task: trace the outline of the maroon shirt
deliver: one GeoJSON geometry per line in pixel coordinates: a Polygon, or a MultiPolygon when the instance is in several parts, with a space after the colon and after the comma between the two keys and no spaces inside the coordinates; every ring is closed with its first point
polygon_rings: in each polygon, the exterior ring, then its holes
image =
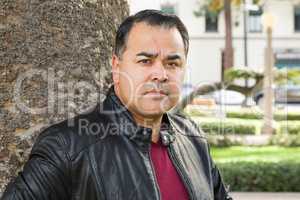
{"type": "Polygon", "coordinates": [[[181,200],[187,200],[189,199],[187,191],[181,179],[181,178],[177,172],[175,167],[169,157],[167,147],[162,144],[160,139],[158,143],[153,143],[152,141],[151,148],[151,158],[153,163],[156,176],[157,180],[159,186],[162,199],[163,200],[172,200],[176,199],[181,200]]]}

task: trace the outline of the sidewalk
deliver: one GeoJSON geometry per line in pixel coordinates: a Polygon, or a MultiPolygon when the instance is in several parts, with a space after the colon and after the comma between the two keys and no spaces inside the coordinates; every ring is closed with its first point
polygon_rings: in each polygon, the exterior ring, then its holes
{"type": "Polygon", "coordinates": [[[280,193],[256,192],[233,192],[229,194],[235,199],[233,200],[300,200],[300,193],[280,193]]]}

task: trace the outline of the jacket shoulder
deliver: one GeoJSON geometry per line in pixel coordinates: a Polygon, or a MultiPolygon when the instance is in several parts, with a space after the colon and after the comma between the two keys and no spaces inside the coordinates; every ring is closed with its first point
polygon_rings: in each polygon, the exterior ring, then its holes
{"type": "Polygon", "coordinates": [[[199,126],[192,118],[181,112],[176,112],[178,113],[172,113],[167,115],[170,117],[172,125],[181,133],[186,136],[196,137],[200,137],[204,139],[206,139],[205,133],[204,132],[199,126]]]}
{"type": "Polygon", "coordinates": [[[104,138],[105,134],[105,130],[106,130],[104,125],[108,123],[109,117],[94,110],[87,113],[80,114],[72,118],[66,119],[60,122],[54,124],[50,126],[40,133],[36,141],[36,145],[42,140],[48,140],[54,143],[58,143],[53,145],[63,146],[70,157],[70,159],[74,158],[76,155],[90,146],[98,142],[99,140],[104,138]]]}

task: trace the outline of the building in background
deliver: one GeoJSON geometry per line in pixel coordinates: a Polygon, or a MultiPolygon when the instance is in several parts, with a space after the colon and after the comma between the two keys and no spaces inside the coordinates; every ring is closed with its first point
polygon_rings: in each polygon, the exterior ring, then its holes
{"type": "MultiPolygon", "coordinates": [[[[224,14],[222,11],[217,19],[212,19],[205,15],[198,17],[194,16],[194,12],[199,5],[199,1],[206,1],[204,0],[129,0],[131,14],[132,14],[144,9],[159,9],[165,12],[177,14],[183,21],[187,27],[190,35],[190,51],[188,59],[188,70],[186,82],[195,85],[205,82],[221,81],[222,52],[224,48],[225,44],[224,40],[225,36],[225,29],[224,14]]],[[[261,17],[264,11],[271,12],[274,16],[276,21],[274,29],[273,39],[273,43],[276,59],[275,64],[278,68],[287,67],[300,67],[300,0],[262,0],[262,5],[256,10],[249,10],[247,17],[247,53],[248,67],[260,70],[263,70],[264,60],[264,49],[266,45],[266,36],[261,24],[261,17]]],[[[244,35],[243,11],[242,7],[238,8],[233,7],[232,14],[233,25],[232,29],[233,33],[234,61],[234,67],[245,67],[244,35]]]]}

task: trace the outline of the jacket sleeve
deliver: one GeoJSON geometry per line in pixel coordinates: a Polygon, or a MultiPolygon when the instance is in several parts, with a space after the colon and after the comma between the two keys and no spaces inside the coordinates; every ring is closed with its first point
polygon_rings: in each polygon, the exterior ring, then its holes
{"type": "Polygon", "coordinates": [[[68,157],[64,149],[66,146],[57,132],[50,127],[39,136],[31,152],[29,159],[25,165],[22,172],[20,172],[16,178],[8,185],[1,199],[2,200],[58,200],[69,199],[68,196],[70,193],[68,185],[70,184],[69,175],[68,157]]]}
{"type": "Polygon", "coordinates": [[[230,197],[226,188],[225,187],[224,183],[223,183],[221,175],[217,167],[212,160],[212,174],[214,190],[214,199],[217,200],[232,200],[232,197],[230,197]]]}
{"type": "MultiPolygon", "coordinates": [[[[210,146],[206,141],[206,145],[205,145],[207,148],[208,158],[211,168],[211,174],[213,186],[214,194],[214,200],[233,200],[233,198],[229,196],[228,192],[225,186],[218,168],[213,161],[210,152],[210,146]]],[[[199,135],[204,136],[205,134],[201,128],[191,119],[190,120],[195,128],[196,128],[199,135]]]]}

